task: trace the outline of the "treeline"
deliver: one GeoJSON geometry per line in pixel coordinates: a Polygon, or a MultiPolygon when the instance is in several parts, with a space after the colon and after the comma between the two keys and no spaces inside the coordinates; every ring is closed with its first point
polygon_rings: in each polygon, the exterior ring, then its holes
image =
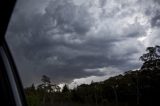
{"type": "Polygon", "coordinates": [[[129,71],[124,73],[124,74],[113,77],[101,82],[92,82],[91,84],[87,85],[88,84],[83,84],[71,90],[65,85],[62,90],[61,92],[60,88],[56,85],[52,85],[49,78],[47,76],[43,76],[42,79],[42,84],[41,84],[35,88],[34,84],[30,87],[25,89],[25,92],[29,106],[152,106],[156,106],[160,105],[160,72],[160,59],[158,54],[157,53],[158,48],[159,50],[159,46],[154,46],[156,47],[149,47],[146,49],[147,53],[142,55],[140,58],[144,63],[141,68],[141,69],[134,71],[129,71]]]}

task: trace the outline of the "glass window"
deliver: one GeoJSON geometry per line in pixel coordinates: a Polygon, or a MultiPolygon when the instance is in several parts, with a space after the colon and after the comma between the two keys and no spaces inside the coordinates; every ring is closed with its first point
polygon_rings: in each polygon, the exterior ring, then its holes
{"type": "Polygon", "coordinates": [[[144,105],[158,103],[156,96],[160,94],[159,89],[160,87],[158,83],[160,81],[159,76],[160,75],[159,70],[160,48],[159,50],[160,40],[159,32],[160,24],[160,17],[159,13],[160,9],[160,2],[157,0],[109,0],[32,0],[17,0],[17,3],[6,35],[6,39],[8,43],[14,58],[21,77],[29,106],[53,106],[51,105],[61,106],[65,105],[72,106],[119,106],[144,105]]]}

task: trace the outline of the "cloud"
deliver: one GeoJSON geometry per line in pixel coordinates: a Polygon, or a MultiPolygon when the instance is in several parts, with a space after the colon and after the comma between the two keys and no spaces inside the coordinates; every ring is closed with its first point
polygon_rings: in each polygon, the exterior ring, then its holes
{"type": "Polygon", "coordinates": [[[102,79],[113,75],[112,73],[119,73],[140,67],[139,57],[144,51],[146,46],[149,46],[155,44],[159,44],[159,22],[158,24],[159,16],[159,7],[154,0],[147,1],[143,0],[130,0],[126,1],[122,0],[116,1],[118,0],[81,0],[83,1],[75,0],[42,0],[28,1],[22,0],[18,2],[11,20],[6,37],[15,59],[16,63],[25,86],[27,86],[34,82],[36,83],[40,81],[40,77],[44,74],[48,75],[56,83],[72,82],[74,79],[89,78],[90,80],[95,78],[102,79]],[[145,40],[138,40],[144,36],[145,40]],[[101,72],[103,68],[103,72],[101,72]]]}
{"type": "Polygon", "coordinates": [[[160,1],[158,0],[153,0],[156,2],[160,4],[160,1]]]}
{"type": "Polygon", "coordinates": [[[103,81],[109,78],[110,77],[115,76],[121,74],[122,74],[123,71],[113,67],[103,67],[101,68],[90,69],[86,69],[83,71],[90,72],[96,72],[105,73],[105,75],[101,76],[92,76],[76,79],[74,79],[69,85],[69,86],[71,89],[77,86],[78,85],[85,84],[89,84],[93,82],[96,82],[103,81]]]}
{"type": "Polygon", "coordinates": [[[157,15],[153,17],[151,23],[152,26],[154,27],[155,26],[159,27],[160,25],[160,11],[158,14],[155,14],[157,15]]]}
{"type": "Polygon", "coordinates": [[[121,72],[122,71],[118,69],[113,67],[103,67],[101,68],[90,69],[86,69],[83,71],[90,72],[97,72],[105,74],[104,73],[106,74],[104,75],[112,76],[110,75],[116,74],[121,72]]]}

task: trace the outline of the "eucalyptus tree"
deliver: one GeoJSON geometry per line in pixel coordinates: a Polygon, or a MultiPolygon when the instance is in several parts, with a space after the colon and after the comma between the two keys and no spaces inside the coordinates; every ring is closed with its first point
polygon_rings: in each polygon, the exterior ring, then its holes
{"type": "Polygon", "coordinates": [[[155,47],[147,47],[146,49],[147,53],[143,54],[140,58],[140,60],[144,61],[145,62],[151,61],[155,60],[160,59],[160,46],[156,45],[155,47]]]}

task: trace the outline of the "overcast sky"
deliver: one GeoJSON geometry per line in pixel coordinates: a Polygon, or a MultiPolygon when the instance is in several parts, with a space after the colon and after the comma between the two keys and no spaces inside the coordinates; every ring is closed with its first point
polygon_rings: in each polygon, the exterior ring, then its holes
{"type": "Polygon", "coordinates": [[[13,13],[6,37],[11,49],[24,85],[27,86],[39,82],[41,77],[43,74],[49,76],[54,83],[71,83],[72,85],[75,83],[88,83],[92,81],[100,81],[108,78],[108,77],[116,75],[132,69],[137,69],[141,66],[142,62],[139,61],[139,58],[147,46],[160,45],[160,0],[18,0],[18,1],[13,13]]]}

